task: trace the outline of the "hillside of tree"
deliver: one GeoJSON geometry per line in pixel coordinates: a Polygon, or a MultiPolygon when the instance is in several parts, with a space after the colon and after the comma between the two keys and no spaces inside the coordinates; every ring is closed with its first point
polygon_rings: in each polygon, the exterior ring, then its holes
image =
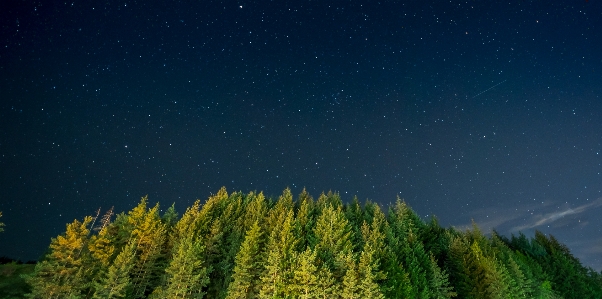
{"type": "Polygon", "coordinates": [[[65,233],[51,240],[49,249],[32,274],[23,276],[31,288],[30,298],[341,298],[602,298],[602,274],[584,266],[570,252],[568,248],[553,237],[537,231],[533,239],[521,234],[507,238],[494,232],[486,237],[474,224],[472,229],[465,231],[441,227],[434,218],[426,223],[401,199],[385,210],[373,202],[360,203],[356,198],[346,205],[337,193],[322,194],[315,200],[305,191],[295,198],[287,188],[278,199],[265,198],[262,193],[229,193],[223,188],[204,203],[197,201],[179,217],[173,205],[160,214],[159,204],[150,206],[145,196],[131,212],[114,215],[112,210],[68,224],[65,233]]]}

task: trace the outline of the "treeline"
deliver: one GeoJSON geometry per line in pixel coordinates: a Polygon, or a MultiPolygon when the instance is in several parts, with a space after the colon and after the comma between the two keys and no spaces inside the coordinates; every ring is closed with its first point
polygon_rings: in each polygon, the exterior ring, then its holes
{"type": "Polygon", "coordinates": [[[564,244],[538,231],[532,240],[521,234],[508,239],[493,232],[491,237],[484,236],[476,226],[464,232],[451,228],[442,228],[434,218],[427,224],[400,199],[385,212],[377,204],[370,202],[361,205],[356,198],[345,205],[337,193],[321,194],[315,201],[305,190],[295,199],[288,188],[277,200],[265,198],[262,193],[229,193],[223,188],[203,204],[197,200],[180,218],[172,205],[161,215],[158,204],[149,208],[146,196],[131,212],[118,214],[112,222],[112,209],[103,216],[90,217],[68,224],[66,232],[52,240],[47,254],[36,266],[34,273],[24,278],[32,286],[31,298],[371,298],[602,298],[602,274],[581,265],[564,244]]]}

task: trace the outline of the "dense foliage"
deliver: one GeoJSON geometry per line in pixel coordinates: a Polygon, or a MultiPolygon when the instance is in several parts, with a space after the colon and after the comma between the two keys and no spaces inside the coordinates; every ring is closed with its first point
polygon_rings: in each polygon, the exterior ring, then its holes
{"type": "Polygon", "coordinates": [[[12,299],[25,298],[25,294],[30,292],[31,288],[29,287],[21,276],[25,274],[29,274],[33,272],[35,265],[33,264],[25,264],[15,261],[4,263],[4,257],[0,257],[0,298],[12,299]]]}
{"type": "Polygon", "coordinates": [[[378,204],[370,202],[361,205],[356,198],[346,205],[336,193],[321,194],[316,201],[304,190],[295,200],[287,188],[277,200],[265,198],[262,193],[229,193],[223,188],[203,204],[197,200],[180,218],[172,205],[162,216],[158,204],[149,208],[146,196],[129,214],[121,213],[112,221],[112,209],[99,219],[99,215],[68,224],[66,232],[52,240],[47,254],[36,266],[34,273],[25,277],[32,290],[28,298],[349,298],[602,298],[602,275],[582,266],[566,247],[553,237],[537,232],[533,240],[521,234],[508,239],[493,232],[491,237],[484,236],[476,226],[465,232],[440,227],[435,218],[426,224],[400,199],[384,213],[378,204]]]}

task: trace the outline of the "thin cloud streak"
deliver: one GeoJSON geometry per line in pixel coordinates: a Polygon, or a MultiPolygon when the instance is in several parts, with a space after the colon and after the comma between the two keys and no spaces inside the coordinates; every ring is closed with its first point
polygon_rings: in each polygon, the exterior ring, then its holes
{"type": "Polygon", "coordinates": [[[565,210],[546,214],[542,215],[534,215],[532,220],[527,224],[520,226],[513,227],[510,231],[520,231],[526,229],[530,229],[538,227],[544,225],[548,225],[554,222],[567,216],[572,215],[579,214],[588,210],[589,209],[598,207],[602,205],[602,198],[599,198],[590,203],[579,206],[575,208],[569,208],[565,210]]]}

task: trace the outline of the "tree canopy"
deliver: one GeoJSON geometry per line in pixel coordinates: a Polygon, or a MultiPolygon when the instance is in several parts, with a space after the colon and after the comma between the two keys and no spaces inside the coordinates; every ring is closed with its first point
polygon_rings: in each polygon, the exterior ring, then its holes
{"type": "Polygon", "coordinates": [[[146,196],[130,212],[114,215],[112,208],[104,214],[97,227],[92,227],[100,214],[67,224],[65,233],[52,239],[46,255],[36,266],[34,273],[25,277],[31,288],[30,298],[345,298],[587,298],[602,298],[602,274],[583,266],[567,247],[552,236],[537,231],[533,239],[521,234],[507,238],[493,231],[488,237],[475,225],[467,231],[441,227],[435,219],[426,223],[400,198],[384,212],[378,204],[368,201],[362,205],[356,198],[345,205],[337,192],[322,193],[316,201],[304,190],[296,199],[287,188],[278,199],[267,198],[261,193],[228,193],[224,187],[202,204],[198,200],[180,217],[173,204],[162,214],[158,203],[150,207],[146,196]]]}

